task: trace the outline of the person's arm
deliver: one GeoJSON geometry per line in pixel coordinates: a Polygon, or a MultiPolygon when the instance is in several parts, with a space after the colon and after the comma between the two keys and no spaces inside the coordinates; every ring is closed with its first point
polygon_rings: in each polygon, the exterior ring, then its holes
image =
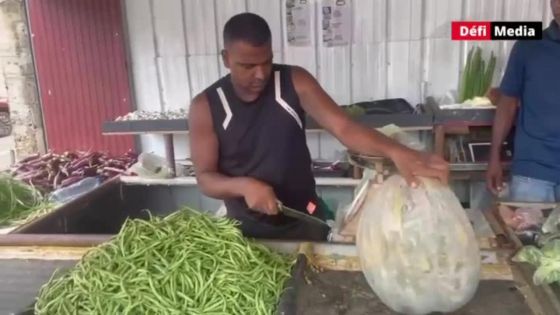
{"type": "Polygon", "coordinates": [[[494,194],[498,194],[503,184],[501,158],[501,153],[502,145],[513,125],[514,118],[516,113],[518,100],[516,98],[508,96],[502,96],[497,106],[492,132],[492,138],[489,163],[487,175],[487,179],[488,187],[494,194]]]}
{"type": "Polygon", "coordinates": [[[500,154],[503,143],[511,130],[513,123],[517,110],[518,99],[513,97],[507,96],[502,96],[497,106],[493,124],[490,157],[500,159],[500,154]]]}
{"type": "Polygon", "coordinates": [[[516,43],[511,51],[504,76],[500,85],[500,97],[497,106],[493,125],[489,164],[486,176],[487,180],[487,185],[490,191],[497,195],[503,186],[503,172],[501,162],[501,153],[502,145],[513,125],[514,119],[520,100],[523,88],[524,74],[524,59],[522,55],[522,49],[519,43],[516,43]]]}
{"type": "Polygon", "coordinates": [[[345,146],[351,150],[363,154],[384,156],[391,159],[408,182],[415,183],[415,176],[437,177],[444,182],[447,182],[448,170],[447,163],[440,158],[433,155],[421,154],[402,145],[374,129],[362,125],[352,120],[334,101],[322,88],[315,78],[305,70],[294,66],[292,74],[293,82],[303,108],[316,122],[333,135],[345,146]]]}
{"type": "Polygon", "coordinates": [[[220,173],[218,170],[218,165],[219,151],[218,140],[213,128],[213,124],[208,101],[205,95],[201,94],[194,99],[189,110],[189,127],[191,159],[192,159],[199,188],[207,196],[218,199],[226,199],[230,198],[243,197],[250,208],[270,214],[277,213],[276,197],[271,187],[262,182],[252,178],[246,177],[230,177],[220,173]]]}

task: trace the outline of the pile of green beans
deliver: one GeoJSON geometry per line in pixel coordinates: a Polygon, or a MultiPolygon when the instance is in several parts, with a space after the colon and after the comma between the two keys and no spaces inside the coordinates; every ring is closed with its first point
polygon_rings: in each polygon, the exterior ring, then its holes
{"type": "Polygon", "coordinates": [[[162,218],[152,217],[148,220],[135,219],[126,221],[120,232],[111,240],[89,251],[75,267],[68,272],[59,276],[55,275],[41,289],[35,305],[35,314],[206,314],[271,314],[275,312],[285,281],[289,278],[295,257],[274,252],[262,245],[243,237],[235,221],[225,218],[218,218],[186,209],[162,218]]]}

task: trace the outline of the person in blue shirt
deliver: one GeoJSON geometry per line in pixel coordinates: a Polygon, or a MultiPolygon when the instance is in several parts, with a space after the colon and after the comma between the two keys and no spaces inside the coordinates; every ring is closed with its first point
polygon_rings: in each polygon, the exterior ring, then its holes
{"type": "Polygon", "coordinates": [[[544,31],[542,40],[519,41],[515,43],[510,54],[505,73],[500,86],[501,97],[498,103],[493,127],[491,151],[487,177],[488,188],[495,194],[499,194],[503,187],[500,155],[501,145],[511,129],[514,119],[516,119],[512,173],[508,199],[520,202],[560,202],[560,0],[550,0],[554,19],[544,31]]]}

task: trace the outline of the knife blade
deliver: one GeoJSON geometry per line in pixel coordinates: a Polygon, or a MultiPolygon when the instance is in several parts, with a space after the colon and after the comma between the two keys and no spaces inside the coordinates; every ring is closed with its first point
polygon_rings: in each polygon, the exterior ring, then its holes
{"type": "Polygon", "coordinates": [[[326,226],[330,228],[330,226],[324,221],[320,219],[304,213],[295,209],[283,205],[279,200],[278,203],[279,210],[287,216],[308,222],[309,223],[318,224],[326,226]]]}

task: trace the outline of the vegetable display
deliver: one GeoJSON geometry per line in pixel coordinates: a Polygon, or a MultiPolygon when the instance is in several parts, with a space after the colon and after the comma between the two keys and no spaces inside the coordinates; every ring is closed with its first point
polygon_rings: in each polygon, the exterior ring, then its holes
{"type": "Polygon", "coordinates": [[[16,180],[6,175],[0,175],[0,226],[5,226],[20,221],[24,220],[35,212],[49,207],[44,203],[40,193],[32,187],[16,180]]]}
{"type": "Polygon", "coordinates": [[[533,281],[536,285],[547,284],[560,281],[560,239],[553,239],[545,244],[541,249],[531,245],[523,247],[513,258],[513,261],[529,263],[537,268],[533,276],[533,281]]]}
{"type": "Polygon", "coordinates": [[[108,178],[124,173],[137,159],[137,155],[130,151],[123,155],[118,157],[113,157],[101,152],[91,152],[78,151],[74,152],[66,152],[62,154],[57,154],[50,152],[44,155],[36,155],[30,156],[22,160],[12,167],[12,175],[15,179],[20,180],[31,185],[44,192],[48,192],[65,187],[77,182],[86,177],[97,176],[108,178]]]}
{"type": "Polygon", "coordinates": [[[468,54],[466,65],[464,67],[460,81],[458,96],[460,103],[473,98],[476,97],[484,96],[488,91],[492,82],[493,77],[496,64],[496,57],[492,51],[488,64],[482,57],[482,51],[480,47],[472,47],[468,54]]]}
{"type": "Polygon", "coordinates": [[[89,251],[70,272],[52,279],[42,287],[35,305],[35,314],[233,314],[272,314],[275,310],[285,280],[289,277],[291,267],[295,261],[293,257],[276,253],[261,245],[244,238],[232,219],[218,218],[186,209],[162,218],[152,217],[148,220],[127,220],[118,235],[108,242],[89,251]]]}

